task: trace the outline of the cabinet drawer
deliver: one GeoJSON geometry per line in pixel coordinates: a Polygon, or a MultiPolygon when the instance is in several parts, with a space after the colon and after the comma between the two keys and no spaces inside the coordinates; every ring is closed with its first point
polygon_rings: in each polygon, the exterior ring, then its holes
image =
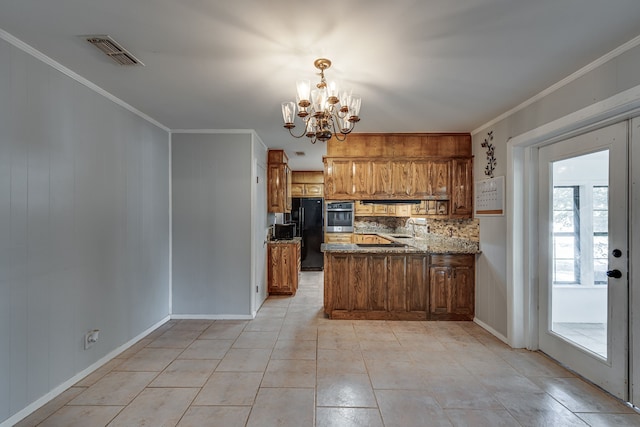
{"type": "Polygon", "coordinates": [[[475,262],[475,256],[472,254],[435,254],[430,256],[430,265],[435,266],[449,267],[468,266],[474,266],[475,262]]]}
{"type": "Polygon", "coordinates": [[[348,243],[348,244],[352,243],[352,233],[326,233],[325,236],[325,243],[348,243]]]}

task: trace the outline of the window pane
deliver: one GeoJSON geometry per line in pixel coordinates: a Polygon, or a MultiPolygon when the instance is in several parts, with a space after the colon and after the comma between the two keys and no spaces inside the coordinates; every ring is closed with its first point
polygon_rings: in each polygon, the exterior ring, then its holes
{"type": "Polygon", "coordinates": [[[593,253],[594,259],[602,258],[603,259],[608,259],[608,236],[594,236],[593,253]]]}
{"type": "Polygon", "coordinates": [[[554,262],[554,276],[553,281],[556,282],[575,283],[576,281],[574,264],[574,260],[567,260],[555,259],[554,262]]]}
{"type": "Polygon", "coordinates": [[[593,229],[595,233],[608,233],[608,211],[593,211],[593,229]]]}
{"type": "Polygon", "coordinates": [[[606,272],[608,265],[608,259],[594,259],[594,282],[602,284],[607,282],[606,272]]]}
{"type": "Polygon", "coordinates": [[[608,187],[604,186],[594,186],[593,189],[593,210],[608,210],[608,187]]]}
{"type": "Polygon", "coordinates": [[[575,238],[572,236],[554,236],[554,257],[556,258],[573,259],[575,256],[575,238]]]}
{"type": "Polygon", "coordinates": [[[574,219],[574,215],[573,211],[555,211],[553,214],[554,218],[553,231],[557,233],[558,232],[574,232],[575,228],[574,219]]]}
{"type": "Polygon", "coordinates": [[[574,187],[554,187],[553,196],[553,210],[562,210],[573,211],[574,207],[574,187]]]}

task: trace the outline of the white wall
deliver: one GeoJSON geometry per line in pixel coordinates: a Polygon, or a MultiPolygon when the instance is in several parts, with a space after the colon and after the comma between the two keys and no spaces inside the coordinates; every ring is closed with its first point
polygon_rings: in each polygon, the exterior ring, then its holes
{"type": "Polygon", "coordinates": [[[169,315],[169,134],[163,130],[5,41],[0,39],[0,424],[169,315]],[[93,328],[100,328],[100,341],[90,350],[83,350],[83,334],[93,328]]]}
{"type": "Polygon", "coordinates": [[[252,193],[254,160],[252,154],[252,133],[172,133],[172,211],[173,253],[172,278],[173,314],[181,316],[230,318],[235,317],[249,318],[252,314],[253,268],[252,252],[253,238],[252,193]]]}
{"type": "MultiPolygon", "coordinates": [[[[510,139],[622,92],[640,85],[640,46],[631,48],[595,67],[576,78],[512,113],[473,132],[474,176],[476,180],[484,179],[484,167],[486,163],[486,149],[480,146],[489,131],[493,131],[497,166],[494,176],[505,176],[507,171],[507,143],[510,139]]],[[[506,259],[507,216],[503,217],[480,218],[480,227],[481,231],[480,246],[483,252],[478,261],[477,270],[477,319],[498,334],[509,338],[507,308],[508,289],[506,259]]],[[[522,314],[526,307],[517,306],[513,308],[522,314]]]]}

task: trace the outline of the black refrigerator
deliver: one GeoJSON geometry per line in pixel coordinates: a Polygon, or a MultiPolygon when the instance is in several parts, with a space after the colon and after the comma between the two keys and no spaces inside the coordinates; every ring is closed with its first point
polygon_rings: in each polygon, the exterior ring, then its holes
{"type": "Polygon", "coordinates": [[[302,237],[301,250],[301,270],[306,271],[319,271],[323,270],[323,255],[321,251],[321,245],[323,241],[323,228],[324,224],[323,217],[323,198],[293,198],[292,202],[291,221],[296,223],[296,229],[297,237],[302,237]]]}

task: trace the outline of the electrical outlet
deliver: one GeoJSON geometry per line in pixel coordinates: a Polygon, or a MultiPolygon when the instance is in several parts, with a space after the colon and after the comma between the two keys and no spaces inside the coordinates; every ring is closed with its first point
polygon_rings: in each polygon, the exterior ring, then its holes
{"type": "Polygon", "coordinates": [[[98,341],[99,336],[99,332],[98,328],[93,330],[89,331],[85,334],[84,339],[84,349],[86,350],[90,348],[98,341]]]}

